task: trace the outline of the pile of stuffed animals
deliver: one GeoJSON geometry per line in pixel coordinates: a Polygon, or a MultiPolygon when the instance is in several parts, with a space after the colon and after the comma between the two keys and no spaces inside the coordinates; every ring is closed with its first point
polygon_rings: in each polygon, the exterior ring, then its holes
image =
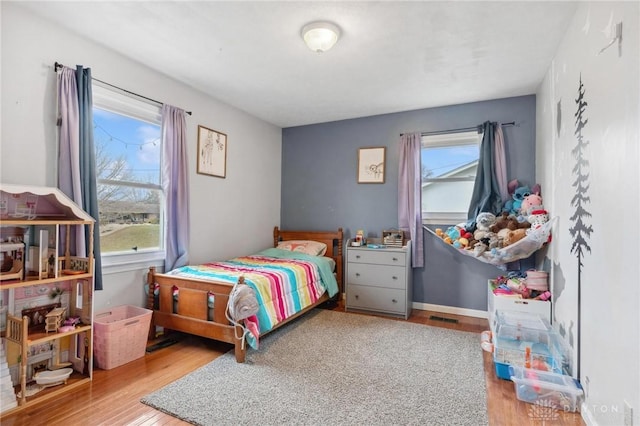
{"type": "Polygon", "coordinates": [[[526,237],[531,231],[541,227],[549,221],[549,213],[544,209],[539,184],[532,189],[527,186],[518,186],[517,181],[509,182],[509,188],[512,198],[506,201],[501,212],[497,215],[490,212],[481,212],[475,219],[475,225],[465,229],[465,225],[451,226],[444,231],[438,227],[435,231],[444,241],[460,249],[473,250],[475,256],[479,256],[488,251],[495,251],[513,244],[526,237]]]}

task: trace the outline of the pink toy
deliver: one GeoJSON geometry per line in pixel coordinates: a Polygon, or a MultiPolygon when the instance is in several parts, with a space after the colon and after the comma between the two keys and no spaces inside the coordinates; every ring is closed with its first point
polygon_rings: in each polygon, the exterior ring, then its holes
{"type": "Polygon", "coordinates": [[[542,293],[534,298],[534,300],[540,300],[545,301],[550,299],[551,297],[551,293],[548,291],[546,291],[542,293]]]}
{"type": "Polygon", "coordinates": [[[521,205],[520,214],[525,217],[529,216],[533,210],[540,210],[544,209],[542,199],[540,195],[536,193],[533,193],[524,198],[521,205]]]}
{"type": "Polygon", "coordinates": [[[508,288],[517,293],[521,294],[524,298],[528,298],[530,293],[529,289],[528,289],[524,283],[519,281],[520,280],[513,279],[509,279],[506,284],[508,288]]]}

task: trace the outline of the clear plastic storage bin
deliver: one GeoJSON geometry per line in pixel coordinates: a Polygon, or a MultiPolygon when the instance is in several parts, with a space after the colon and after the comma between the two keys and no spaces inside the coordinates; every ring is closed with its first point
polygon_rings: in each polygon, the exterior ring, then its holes
{"type": "Polygon", "coordinates": [[[514,383],[517,398],[522,401],[569,412],[574,412],[579,410],[579,406],[582,399],[583,391],[578,382],[570,376],[566,375],[511,366],[510,369],[511,379],[514,383]]]}
{"type": "Polygon", "coordinates": [[[514,311],[504,310],[497,310],[495,316],[495,322],[494,326],[496,334],[500,333],[500,328],[505,327],[510,327],[519,329],[523,328],[526,329],[546,331],[552,330],[552,327],[549,321],[538,314],[532,313],[514,311]]]}
{"type": "Polygon", "coordinates": [[[552,328],[547,320],[534,314],[503,311],[497,313],[496,333],[494,340],[493,356],[497,376],[508,381],[511,377],[509,366],[524,367],[542,371],[548,371],[562,374],[566,360],[562,338],[552,328]]]}

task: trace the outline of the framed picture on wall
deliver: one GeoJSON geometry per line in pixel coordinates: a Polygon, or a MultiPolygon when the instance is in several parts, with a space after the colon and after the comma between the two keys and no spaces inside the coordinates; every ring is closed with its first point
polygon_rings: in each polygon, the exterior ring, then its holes
{"type": "Polygon", "coordinates": [[[227,141],[227,135],[218,131],[199,125],[198,128],[198,143],[197,166],[197,173],[224,178],[226,177],[226,163],[227,141]]]}
{"type": "Polygon", "coordinates": [[[358,183],[384,183],[385,175],[384,176],[385,158],[385,147],[371,147],[369,148],[360,148],[358,152],[358,158],[357,179],[358,183]]]}

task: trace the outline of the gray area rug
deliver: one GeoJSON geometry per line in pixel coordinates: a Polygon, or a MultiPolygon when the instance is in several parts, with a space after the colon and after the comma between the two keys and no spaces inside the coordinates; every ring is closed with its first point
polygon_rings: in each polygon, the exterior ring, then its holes
{"type": "Polygon", "coordinates": [[[482,354],[477,334],[427,326],[377,317],[317,309],[263,338],[258,351],[248,350],[246,364],[236,363],[232,350],[203,367],[143,398],[142,402],[171,415],[196,425],[283,424],[315,425],[487,425],[486,394],[482,354]]]}

